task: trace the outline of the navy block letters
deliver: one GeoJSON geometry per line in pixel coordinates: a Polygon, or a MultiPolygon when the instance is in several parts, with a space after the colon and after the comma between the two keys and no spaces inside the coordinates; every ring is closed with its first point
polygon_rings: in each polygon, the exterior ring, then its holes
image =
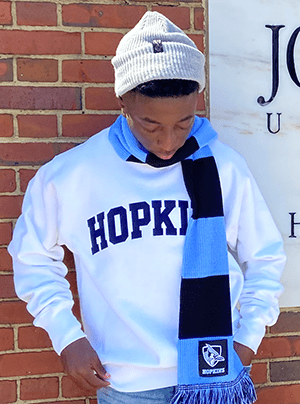
{"type": "Polygon", "coordinates": [[[186,233],[188,217],[188,211],[189,205],[188,201],[183,201],[167,200],[163,201],[159,200],[155,200],[150,203],[144,201],[129,204],[129,210],[122,206],[115,207],[111,209],[106,213],[102,212],[88,219],[87,223],[90,233],[91,247],[91,251],[93,255],[109,246],[109,242],[112,244],[118,244],[126,241],[128,238],[135,239],[141,238],[143,235],[142,228],[151,224],[153,227],[153,236],[161,236],[165,235],[170,236],[179,235],[184,236],[186,233]],[[176,228],[169,214],[177,215],[180,227],[176,228]]]}

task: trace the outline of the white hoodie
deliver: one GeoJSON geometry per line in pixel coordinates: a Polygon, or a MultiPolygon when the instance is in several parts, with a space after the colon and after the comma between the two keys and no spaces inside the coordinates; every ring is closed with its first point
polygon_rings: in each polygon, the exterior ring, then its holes
{"type": "MultiPolygon", "coordinates": [[[[118,156],[108,140],[108,128],[81,145],[56,157],[40,169],[29,185],[24,201],[22,214],[17,223],[9,250],[13,257],[17,295],[28,303],[27,308],[35,318],[34,324],[45,329],[49,334],[55,350],[59,354],[69,344],[86,335],[111,377],[110,381],[113,388],[122,391],[138,391],[177,385],[177,343],[182,252],[187,218],[190,214],[190,201],[184,185],[180,163],[161,168],[125,161],[118,156]],[[68,270],[63,263],[63,244],[74,253],[84,332],[72,312],[73,300],[65,276],[68,270]]],[[[210,146],[218,166],[222,189],[228,248],[234,339],[256,351],[265,333],[265,326],[274,324],[279,314],[278,299],[283,290],[279,282],[285,261],[281,237],[271,217],[267,207],[242,157],[230,148],[218,141],[213,141],[210,146]]]]}

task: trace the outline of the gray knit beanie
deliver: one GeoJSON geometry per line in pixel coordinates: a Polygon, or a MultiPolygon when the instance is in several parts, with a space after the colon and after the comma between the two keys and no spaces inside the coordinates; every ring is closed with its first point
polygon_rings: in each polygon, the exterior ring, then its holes
{"type": "Polygon", "coordinates": [[[198,82],[200,87],[199,92],[203,90],[205,83],[205,77],[204,66],[205,60],[204,56],[197,48],[194,42],[179,28],[163,15],[157,12],[153,12],[147,11],[137,25],[122,38],[117,48],[116,55],[112,60],[115,72],[115,92],[118,98],[138,85],[152,80],[167,79],[179,79],[192,80],[198,82]]]}

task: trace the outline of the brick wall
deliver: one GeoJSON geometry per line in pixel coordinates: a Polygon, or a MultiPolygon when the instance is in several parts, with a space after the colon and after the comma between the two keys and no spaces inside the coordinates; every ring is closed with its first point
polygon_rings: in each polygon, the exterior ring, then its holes
{"type": "MultiPolygon", "coordinates": [[[[113,73],[110,61],[120,39],[140,18],[146,10],[156,10],[162,12],[188,33],[202,51],[206,52],[207,6],[205,2],[180,2],[169,0],[154,3],[149,1],[93,0],[52,0],[46,1],[0,1],[0,212],[0,403],[33,403],[96,404],[95,397],[86,397],[63,372],[61,364],[45,332],[32,326],[32,319],[25,309],[25,304],[17,299],[14,291],[11,262],[6,249],[11,237],[13,225],[20,213],[22,198],[28,182],[40,165],[48,161],[55,155],[72,147],[112,123],[119,113],[113,89],[113,73]]],[[[267,333],[253,367],[253,377],[258,387],[259,404],[300,404],[300,360],[300,340],[299,336],[300,314],[297,310],[282,313],[278,324],[267,333]]],[[[72,258],[67,251],[66,261],[70,270],[68,277],[73,293],[76,298],[76,282],[72,258]]],[[[207,90],[197,108],[200,115],[208,115],[207,90]]],[[[77,303],[74,310],[77,317],[79,312],[77,303]]]]}

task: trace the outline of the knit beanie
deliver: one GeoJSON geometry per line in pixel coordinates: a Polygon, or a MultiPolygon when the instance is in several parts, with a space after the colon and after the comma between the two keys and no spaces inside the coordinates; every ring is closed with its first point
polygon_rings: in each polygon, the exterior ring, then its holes
{"type": "Polygon", "coordinates": [[[184,32],[168,19],[160,13],[147,11],[134,28],[125,35],[121,40],[116,51],[116,55],[112,60],[115,72],[115,92],[117,97],[121,96],[134,88],[138,85],[149,81],[163,79],[177,79],[192,80],[199,83],[199,93],[203,90],[205,83],[205,77],[204,66],[205,60],[204,56],[197,48],[195,44],[184,32]]]}

